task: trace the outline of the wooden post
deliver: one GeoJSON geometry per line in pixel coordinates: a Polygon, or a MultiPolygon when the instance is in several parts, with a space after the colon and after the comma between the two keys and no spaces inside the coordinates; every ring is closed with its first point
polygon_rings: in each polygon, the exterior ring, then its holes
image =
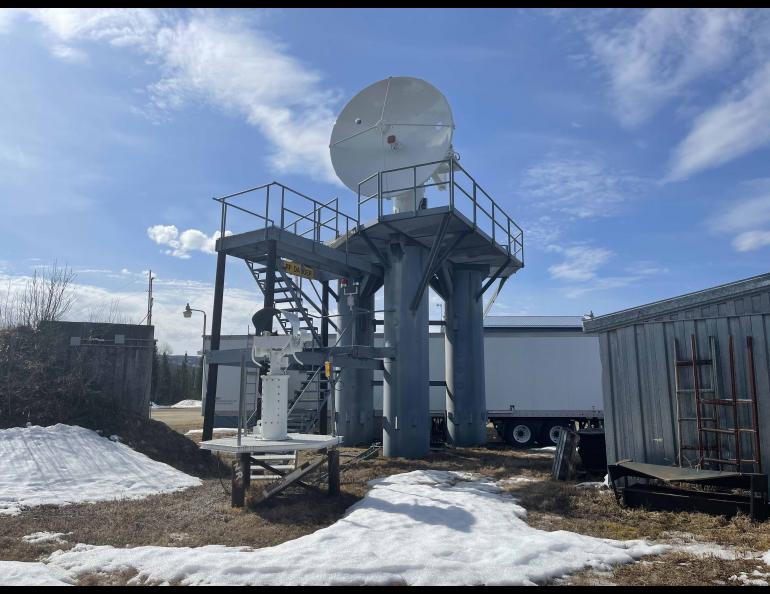
{"type": "Polygon", "coordinates": [[[328,459],[328,496],[338,496],[340,493],[340,476],[339,451],[336,447],[329,450],[327,455],[328,459]]]}
{"type": "Polygon", "coordinates": [[[231,506],[242,508],[245,504],[245,496],[250,484],[250,467],[251,463],[250,454],[238,454],[237,458],[233,465],[231,496],[231,506]]]}

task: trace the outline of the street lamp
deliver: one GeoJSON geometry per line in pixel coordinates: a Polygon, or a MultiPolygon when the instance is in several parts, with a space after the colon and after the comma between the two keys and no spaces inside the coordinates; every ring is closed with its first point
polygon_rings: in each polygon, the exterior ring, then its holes
{"type": "Polygon", "coordinates": [[[203,314],[203,324],[202,347],[200,365],[201,363],[201,387],[205,386],[207,381],[206,367],[203,358],[205,355],[205,341],[207,322],[206,312],[203,310],[191,308],[189,303],[189,301],[183,311],[183,316],[188,319],[192,317],[192,312],[195,311],[203,314]]]}
{"type": "Polygon", "coordinates": [[[201,354],[205,354],[205,338],[206,334],[207,322],[206,312],[203,310],[191,308],[188,302],[186,307],[183,311],[183,316],[186,318],[191,318],[193,311],[199,312],[203,314],[203,331],[202,339],[203,341],[201,354]]]}

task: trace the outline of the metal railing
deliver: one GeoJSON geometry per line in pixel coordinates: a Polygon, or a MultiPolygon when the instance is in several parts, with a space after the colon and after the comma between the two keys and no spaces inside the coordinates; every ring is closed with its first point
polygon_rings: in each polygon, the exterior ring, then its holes
{"type": "Polygon", "coordinates": [[[250,229],[267,228],[273,226],[289,231],[299,236],[308,238],[318,242],[336,238],[343,234],[348,234],[356,228],[357,222],[354,218],[342,212],[339,207],[339,199],[335,197],[326,202],[322,202],[295,190],[276,181],[214,199],[221,204],[220,237],[226,234],[229,210],[233,209],[256,217],[260,222],[258,226],[250,225],[250,229]],[[248,199],[247,205],[256,204],[258,208],[246,208],[243,201],[248,199]],[[238,199],[238,205],[233,199],[238,199]]]}
{"type": "MultiPolygon", "coordinates": [[[[502,209],[497,203],[453,157],[445,160],[437,161],[381,171],[376,173],[361,181],[358,186],[358,202],[357,221],[362,219],[362,207],[373,200],[377,200],[377,216],[379,220],[387,213],[382,202],[398,196],[412,194],[414,216],[418,214],[421,200],[426,190],[431,188],[448,189],[448,205],[468,216],[474,227],[488,234],[493,241],[522,262],[524,257],[523,231],[502,209]],[[427,175],[420,175],[419,170],[430,168],[427,175]],[[367,186],[375,190],[370,193],[363,191],[367,186]],[[418,179],[429,177],[424,181],[418,183],[418,179]],[[388,183],[395,178],[398,183],[388,183]]],[[[436,203],[432,202],[430,206],[435,207],[436,203]]]]}
{"type": "Polygon", "coordinates": [[[213,198],[221,204],[220,237],[226,234],[229,209],[255,216],[260,222],[258,226],[249,225],[250,229],[274,226],[318,242],[325,241],[348,235],[361,226],[366,205],[375,201],[378,221],[389,213],[383,201],[412,194],[412,215],[418,215],[425,192],[433,188],[448,190],[448,201],[437,192],[433,193],[430,206],[435,207],[444,204],[466,216],[471,222],[474,228],[487,234],[492,241],[523,263],[524,259],[523,231],[503,210],[499,205],[454,158],[376,172],[359,183],[356,217],[351,216],[340,210],[338,197],[322,202],[275,181],[270,183],[218,198],[213,198]],[[248,208],[253,202],[258,208],[248,208]],[[243,205],[247,196],[250,202],[243,205]],[[373,190],[367,194],[365,187],[373,190]]]}

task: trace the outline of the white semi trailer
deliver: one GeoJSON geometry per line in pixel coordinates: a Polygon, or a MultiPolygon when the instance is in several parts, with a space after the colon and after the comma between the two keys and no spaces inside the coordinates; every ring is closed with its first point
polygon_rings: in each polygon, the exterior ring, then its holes
{"type": "MultiPolygon", "coordinates": [[[[514,446],[527,447],[534,444],[553,445],[558,441],[560,428],[568,426],[603,426],[601,376],[598,337],[582,333],[582,319],[578,316],[488,316],[485,320],[485,384],[488,418],[503,439],[514,446]]],[[[439,326],[433,326],[430,338],[430,404],[435,426],[440,426],[446,416],[444,376],[444,336],[439,326]]],[[[237,419],[238,403],[239,369],[220,366],[216,407],[217,427],[237,419]]],[[[377,371],[374,375],[374,407],[376,416],[382,416],[382,373],[377,371]]],[[[248,338],[244,336],[222,336],[222,348],[237,348],[246,345],[248,338]]],[[[374,343],[380,345],[383,337],[377,336],[374,343]]]]}

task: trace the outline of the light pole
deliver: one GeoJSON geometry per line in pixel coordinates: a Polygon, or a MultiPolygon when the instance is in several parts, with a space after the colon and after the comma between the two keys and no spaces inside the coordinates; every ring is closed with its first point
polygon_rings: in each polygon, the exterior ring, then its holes
{"type": "Polygon", "coordinates": [[[204,386],[206,381],[206,377],[204,364],[205,348],[205,340],[207,324],[207,320],[206,311],[199,309],[191,308],[188,301],[185,309],[183,311],[183,316],[186,318],[191,318],[193,311],[199,312],[203,314],[203,324],[202,345],[200,365],[201,365],[201,385],[204,386]]]}
{"type": "Polygon", "coordinates": [[[204,354],[205,352],[205,339],[207,324],[207,319],[206,312],[203,310],[192,308],[190,306],[188,302],[183,312],[183,316],[186,318],[192,318],[192,312],[195,311],[199,312],[203,314],[203,329],[202,340],[203,340],[201,353],[204,354]]]}

